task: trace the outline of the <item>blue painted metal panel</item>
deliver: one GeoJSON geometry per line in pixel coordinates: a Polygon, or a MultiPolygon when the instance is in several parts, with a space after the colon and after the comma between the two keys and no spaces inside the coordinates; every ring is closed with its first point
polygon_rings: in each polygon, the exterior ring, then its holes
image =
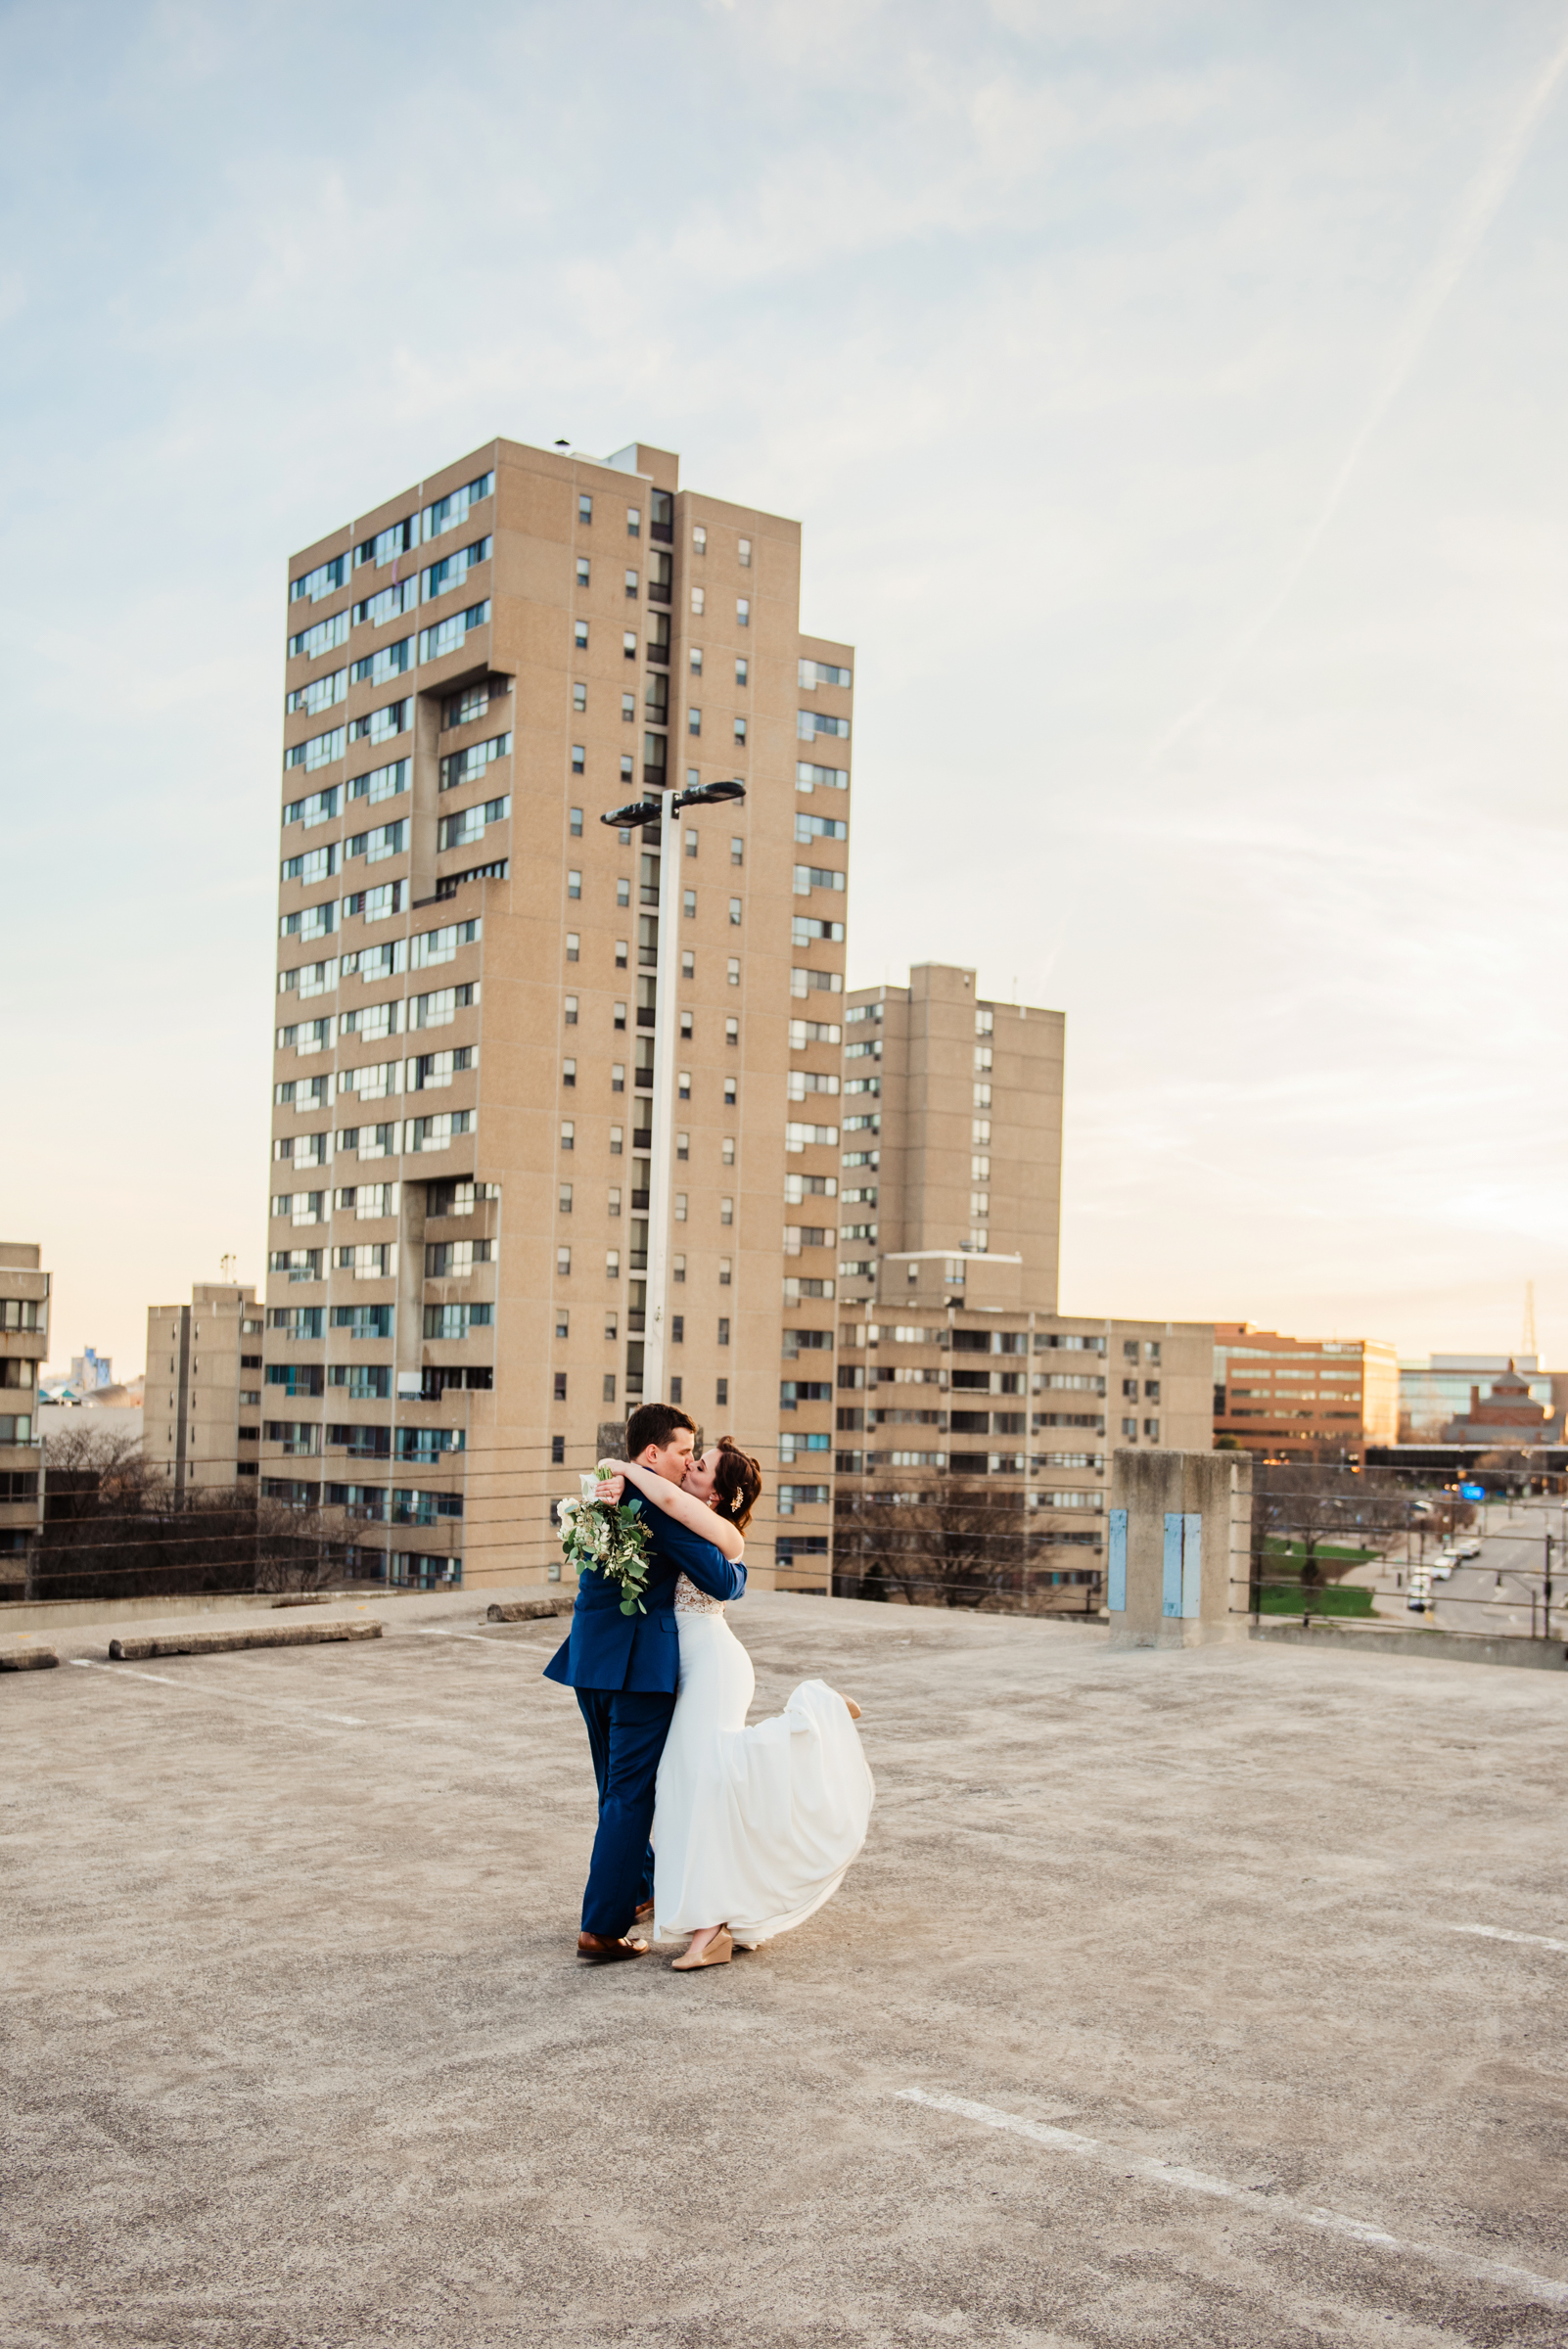
{"type": "Polygon", "coordinates": [[[1128,1511],[1124,1508],[1109,1511],[1108,1569],[1108,1610],[1114,1612],[1125,1611],[1127,1602],[1127,1543],[1128,1511]]]}
{"type": "Polygon", "coordinates": [[[1182,1589],[1183,1515],[1178,1512],[1166,1512],[1164,1522],[1162,1615],[1167,1618],[1178,1618],[1182,1611],[1182,1589]]]}
{"type": "Polygon", "coordinates": [[[1180,1614],[1183,1619],[1197,1619],[1201,1612],[1201,1551],[1202,1518],[1200,1513],[1186,1513],[1183,1520],[1180,1614]]]}

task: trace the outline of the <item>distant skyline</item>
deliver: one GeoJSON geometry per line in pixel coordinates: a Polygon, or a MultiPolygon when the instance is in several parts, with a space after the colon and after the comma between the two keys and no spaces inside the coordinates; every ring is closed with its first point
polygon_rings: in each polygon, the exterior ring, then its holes
{"type": "Polygon", "coordinates": [[[1567,1117],[1560,1075],[1568,653],[1568,458],[1559,415],[1568,341],[1568,12],[1540,6],[1055,5],[735,5],[422,8],[23,5],[0,16],[0,111],[10,166],[0,282],[8,958],[26,975],[9,1044],[0,1237],[39,1241],[55,1279],[54,1368],[92,1343],[127,1375],[143,1363],[147,1305],[181,1300],[229,1254],[260,1284],[286,554],[494,434],[607,452],[637,437],[681,451],[685,479],[803,520],[803,623],[858,645],[851,985],[903,979],[914,960],[974,963],[984,991],[1067,1012],[1063,1308],[1391,1338],[1403,1354],[1517,1351],[1531,1278],[1542,1359],[1568,1362],[1567,1117]]]}

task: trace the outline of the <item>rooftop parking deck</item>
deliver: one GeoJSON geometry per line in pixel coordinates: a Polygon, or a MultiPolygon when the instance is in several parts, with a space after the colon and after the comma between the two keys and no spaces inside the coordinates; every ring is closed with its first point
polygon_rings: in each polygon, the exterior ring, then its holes
{"type": "Polygon", "coordinates": [[[7,2229],[0,2336],[10,2349],[358,2349],[361,2345],[921,2343],[947,2337],[1050,2349],[1082,2344],[1562,2343],[1568,2336],[1568,1893],[1561,1831],[1568,1705],[1564,1676],[1286,1647],[1113,1655],[1095,1629],[757,1594],[733,1613],[757,1662],[759,1714],[812,1673],[856,1695],[880,1793],[868,1849],[838,1900],[800,1932],[710,1974],[674,1976],[661,1958],[596,1972],[572,1955],[594,1803],[585,1741],[571,1696],[539,1679],[557,1625],[485,1626],[478,1596],[376,1601],[383,1640],[109,1665],[105,1629],[61,1632],[62,1669],[5,1679],[7,2229]]]}

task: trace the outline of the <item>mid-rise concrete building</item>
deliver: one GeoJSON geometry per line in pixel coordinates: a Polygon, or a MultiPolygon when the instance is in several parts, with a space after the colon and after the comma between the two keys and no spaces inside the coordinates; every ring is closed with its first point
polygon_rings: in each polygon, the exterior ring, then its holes
{"type": "Polygon", "coordinates": [[[1399,1443],[1437,1444],[1455,1440],[1449,1433],[1452,1424],[1472,1408],[1474,1396],[1502,1376],[1523,1381],[1540,1421],[1549,1422],[1544,1441],[1559,1442],[1568,1408],[1568,1374],[1544,1369],[1537,1355],[1523,1353],[1515,1357],[1476,1354],[1431,1354],[1425,1361],[1402,1360],[1399,1366],[1399,1443]]]}
{"type": "Polygon", "coordinates": [[[1215,1326],[1213,1426],[1216,1439],[1279,1459],[1360,1456],[1367,1445],[1387,1446],[1397,1439],[1400,1405],[1400,1370],[1395,1347],[1383,1341],[1301,1339],[1240,1323],[1215,1326]]]}
{"type": "Polygon", "coordinates": [[[37,1422],[40,1372],[48,1352],[51,1277],[41,1267],[41,1249],[33,1244],[0,1242],[0,1589],[15,1594],[26,1582],[26,1555],[37,1540],[43,1517],[40,1433],[37,1422]]]}
{"type": "Polygon", "coordinates": [[[247,1485],[255,1492],[258,1477],[263,1377],[263,1311],[253,1288],[230,1282],[193,1285],[191,1304],[149,1308],[143,1408],[143,1452],[178,1500],[190,1492],[247,1485]]]}
{"type": "MultiPolygon", "coordinates": [[[[799,629],[800,525],[680,485],[676,457],[638,443],[606,460],[496,440],[402,490],[300,552],[289,565],[276,1047],[260,1480],[267,1497],[338,1511],[349,1567],[406,1585],[476,1584],[560,1573],[552,1502],[593,1456],[596,1428],[657,1393],[768,1454],[776,1426],[779,1365],[832,1359],[834,1274],[781,1268],[786,1201],[837,1182],[853,651],[799,629]],[[745,799],[671,811],[666,793],[739,781],[745,799]],[[631,812],[643,794],[662,803],[662,824],[631,812]]],[[[772,1481],[752,1550],[764,1583],[773,1558],[772,1481]]],[[[828,1393],[806,1404],[804,1424],[829,1441],[833,1408],[828,1393]]]]}
{"type": "MultiPolygon", "coordinates": [[[[1213,1332],[1209,1325],[1060,1314],[1058,1297],[1064,1018],[1060,1012],[981,998],[974,970],[929,964],[912,969],[909,987],[855,990],[848,998],[835,1407],[833,1553],[807,1529],[793,1539],[795,1572],[848,1592],[873,1589],[931,1604],[987,1590],[1039,1607],[1093,1611],[1101,1601],[1110,1455],[1120,1448],[1208,1449],[1213,1332]]],[[[810,1458],[804,1431],[794,1442],[797,1466],[810,1458]]]]}

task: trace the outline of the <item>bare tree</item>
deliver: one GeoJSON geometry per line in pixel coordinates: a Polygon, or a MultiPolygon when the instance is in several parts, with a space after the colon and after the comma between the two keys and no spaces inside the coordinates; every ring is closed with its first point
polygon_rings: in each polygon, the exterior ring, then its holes
{"type": "Polygon", "coordinates": [[[1374,1548],[1409,1526],[1411,1506],[1396,1471],[1301,1462],[1257,1464],[1254,1481],[1254,1529],[1255,1570],[1261,1580],[1269,1580],[1265,1552],[1269,1538],[1302,1550],[1302,1564],[1282,1577],[1310,1589],[1345,1574],[1355,1559],[1327,1554],[1327,1544],[1374,1548]]]}
{"type": "Polygon", "coordinates": [[[835,1586],[841,1595],[899,1600],[907,1604],[974,1609],[1028,1590],[1031,1579],[1026,1557],[1022,1492],[1014,1488],[988,1488],[945,1476],[911,1501],[878,1490],[841,1491],[835,1532],[835,1586]]]}
{"type": "Polygon", "coordinates": [[[332,1574],[336,1557],[321,1514],[261,1500],[242,1486],[196,1489],[176,1503],[164,1481],[129,1439],[85,1428],[50,1440],[46,1457],[44,1525],[29,1579],[29,1594],[41,1598],[107,1597],[316,1588],[332,1574]]]}

